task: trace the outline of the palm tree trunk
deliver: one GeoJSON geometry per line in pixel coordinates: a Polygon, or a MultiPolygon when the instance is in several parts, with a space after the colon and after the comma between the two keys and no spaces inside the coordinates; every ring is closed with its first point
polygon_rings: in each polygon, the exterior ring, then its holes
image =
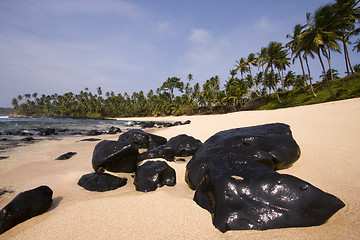
{"type": "Polygon", "coordinates": [[[344,42],[344,52],[346,53],[347,59],[348,64],[353,75],[355,72],[355,71],[353,67],[350,59],[350,55],[348,49],[347,44],[348,43],[344,42]]]}
{"type": "Polygon", "coordinates": [[[303,75],[303,80],[306,85],[307,85],[306,75],[305,72],[303,64],[302,58],[299,54],[298,58],[299,57],[300,62],[303,75]]]}
{"type": "MultiPolygon", "coordinates": [[[[275,75],[274,73],[274,83],[276,95],[278,100],[280,104],[281,106],[282,104],[282,102],[279,96],[278,91],[276,80],[275,75]]],[[[278,68],[279,77],[281,78],[280,71],[278,68]]]]}
{"type": "Polygon", "coordinates": [[[319,58],[319,60],[321,64],[323,71],[326,83],[327,89],[328,87],[329,92],[334,99],[338,99],[337,98],[333,93],[331,90],[328,78],[327,77],[326,70],[324,64],[320,55],[320,51],[319,50],[316,52],[319,58]]]}
{"type": "Polygon", "coordinates": [[[347,75],[350,75],[348,63],[348,59],[347,56],[348,52],[346,50],[346,45],[345,47],[346,43],[344,39],[343,44],[344,51],[345,61],[347,75]]]}
{"type": "Polygon", "coordinates": [[[310,70],[307,58],[305,55],[305,61],[307,66],[309,78],[310,88],[312,93],[314,97],[317,97],[316,93],[315,93],[312,82],[310,70]]]}

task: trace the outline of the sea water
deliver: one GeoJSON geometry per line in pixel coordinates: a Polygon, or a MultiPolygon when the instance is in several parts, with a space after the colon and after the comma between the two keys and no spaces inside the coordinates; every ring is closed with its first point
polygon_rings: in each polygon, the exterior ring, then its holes
{"type": "Polygon", "coordinates": [[[11,118],[2,116],[0,119],[0,161],[7,149],[23,145],[34,141],[24,141],[24,138],[31,137],[37,141],[46,139],[50,140],[55,139],[60,139],[64,136],[81,135],[85,135],[91,130],[97,130],[106,133],[112,126],[120,128],[123,133],[128,129],[127,124],[128,121],[105,119],[107,120],[82,119],[60,118],[11,118]],[[39,136],[39,130],[47,128],[55,129],[56,135],[44,136],[39,136]]]}

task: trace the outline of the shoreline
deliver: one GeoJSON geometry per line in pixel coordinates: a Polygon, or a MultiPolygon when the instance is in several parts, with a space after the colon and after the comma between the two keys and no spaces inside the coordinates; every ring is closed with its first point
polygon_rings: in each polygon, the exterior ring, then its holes
{"type": "MultiPolygon", "coordinates": [[[[168,139],[179,134],[187,134],[204,142],[212,135],[223,130],[275,122],[282,122],[290,125],[294,138],[300,147],[302,153],[300,159],[290,168],[278,172],[293,175],[321,189],[338,197],[345,202],[346,206],[330,218],[328,222],[320,226],[301,228],[291,228],[260,231],[229,231],[223,234],[212,225],[211,215],[192,200],[194,192],[184,183],[185,164],[169,163],[176,171],[177,183],[174,187],[162,187],[153,192],[143,193],[136,191],[131,174],[120,173],[115,175],[128,178],[128,184],[116,190],[100,193],[89,192],[76,185],[78,180],[84,174],[92,172],[91,159],[94,146],[99,142],[78,142],[76,141],[87,136],[77,136],[56,141],[44,141],[11,150],[9,159],[0,160],[0,189],[10,185],[14,193],[6,193],[0,197],[0,208],[4,207],[14,196],[20,192],[45,184],[54,190],[54,203],[49,211],[16,226],[0,236],[9,239],[27,239],[31,236],[37,239],[106,239],[129,238],[166,239],[170,238],[185,239],[265,239],[357,239],[360,234],[360,214],[358,210],[360,195],[360,181],[356,180],[360,172],[360,163],[356,157],[360,155],[360,128],[359,124],[360,114],[360,98],[292,108],[273,110],[238,112],[220,115],[179,116],[138,118],[120,118],[120,120],[168,121],[169,122],[191,120],[190,124],[173,127],[145,130],[168,139]],[[71,150],[79,153],[68,160],[55,162],[55,158],[71,150]],[[1,165],[1,161],[17,161],[5,166],[1,165]]],[[[95,136],[103,139],[116,140],[119,134],[95,136]]]]}

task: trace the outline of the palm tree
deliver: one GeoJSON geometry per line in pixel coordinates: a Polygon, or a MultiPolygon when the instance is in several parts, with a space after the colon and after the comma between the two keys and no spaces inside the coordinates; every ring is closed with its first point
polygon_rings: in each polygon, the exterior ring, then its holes
{"type": "Polygon", "coordinates": [[[349,67],[352,73],[355,72],[352,66],[348,49],[347,44],[349,41],[350,36],[359,34],[359,28],[355,29],[356,20],[360,20],[360,7],[358,6],[359,0],[336,0],[336,3],[332,5],[334,13],[334,18],[335,18],[334,22],[337,28],[337,33],[341,40],[343,44],[344,53],[347,72],[349,75],[349,67]]]}
{"type": "Polygon", "coordinates": [[[169,92],[171,102],[172,101],[174,97],[174,89],[179,89],[182,93],[184,86],[183,82],[180,81],[180,78],[174,77],[169,77],[163,84],[160,89],[163,90],[168,90],[169,92]]]}
{"type": "Polygon", "coordinates": [[[301,67],[303,74],[303,79],[304,83],[307,82],[305,73],[304,66],[302,59],[302,54],[304,51],[303,45],[301,41],[301,37],[300,37],[305,26],[298,24],[294,27],[293,34],[294,35],[287,34],[287,36],[286,37],[292,39],[285,45],[291,50],[293,58],[292,64],[293,63],[294,65],[295,60],[298,59],[299,59],[301,67]]]}
{"type": "Polygon", "coordinates": [[[235,65],[235,66],[238,72],[239,70],[241,74],[241,78],[243,78],[243,74],[249,71],[249,68],[247,60],[244,58],[242,58],[238,61],[236,61],[237,65],[235,65]]]}
{"type": "MultiPolygon", "coordinates": [[[[330,70],[332,71],[328,70],[326,74],[327,78],[330,78],[331,73],[333,74],[333,78],[335,79],[339,79],[340,77],[339,78],[339,74],[338,70],[334,69],[330,70]]],[[[325,75],[323,72],[319,77],[324,80],[325,80],[325,75]]]]}
{"type": "MultiPolygon", "coordinates": [[[[307,28],[302,35],[307,45],[312,48],[312,51],[316,53],[318,57],[324,73],[326,72],[324,64],[321,57],[321,53],[327,59],[330,71],[331,72],[331,56],[330,58],[331,49],[339,51],[339,46],[336,41],[340,38],[337,36],[336,31],[334,24],[334,12],[330,3],[321,7],[316,10],[314,14],[307,13],[307,28]]],[[[329,80],[325,75],[326,84],[329,91],[331,95],[334,99],[338,99],[331,90],[329,80]]],[[[331,81],[333,78],[333,74],[331,73],[331,81]]]]}
{"type": "MultiPolygon", "coordinates": [[[[267,65],[265,71],[266,74],[270,68],[272,73],[276,67],[277,68],[280,76],[280,70],[284,70],[288,60],[287,55],[287,51],[282,44],[283,43],[275,42],[270,42],[267,48],[267,54],[266,59],[267,65]]],[[[277,98],[280,104],[282,104],[282,102],[280,99],[278,92],[277,84],[277,80],[273,74],[273,81],[277,98]]]]}

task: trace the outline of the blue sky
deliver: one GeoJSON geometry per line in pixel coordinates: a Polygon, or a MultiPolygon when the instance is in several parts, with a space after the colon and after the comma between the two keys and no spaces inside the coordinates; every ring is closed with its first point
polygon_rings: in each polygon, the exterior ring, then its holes
{"type": "MultiPolygon", "coordinates": [[[[222,85],[229,77],[229,70],[233,68],[238,59],[260,51],[261,47],[267,46],[270,41],[287,42],[286,34],[291,33],[296,23],[305,24],[305,12],[313,12],[318,6],[333,2],[329,0],[255,0],[251,1],[235,0],[135,0],[129,1],[109,0],[0,0],[0,106],[11,107],[11,99],[20,94],[30,93],[47,94],[72,92],[77,93],[87,87],[94,93],[99,85],[104,92],[129,93],[142,90],[146,93],[151,89],[156,90],[168,77],[177,76],[186,82],[187,74],[192,73],[195,82],[203,83],[212,76],[219,75],[222,85]]],[[[333,53],[333,68],[339,70],[341,76],[345,74],[343,55],[333,53]]],[[[321,73],[318,61],[312,61],[311,66],[315,81],[321,73]]],[[[353,64],[360,63],[359,55],[352,51],[351,55],[353,64]]],[[[297,63],[290,68],[297,73],[302,73],[297,63]]]]}

